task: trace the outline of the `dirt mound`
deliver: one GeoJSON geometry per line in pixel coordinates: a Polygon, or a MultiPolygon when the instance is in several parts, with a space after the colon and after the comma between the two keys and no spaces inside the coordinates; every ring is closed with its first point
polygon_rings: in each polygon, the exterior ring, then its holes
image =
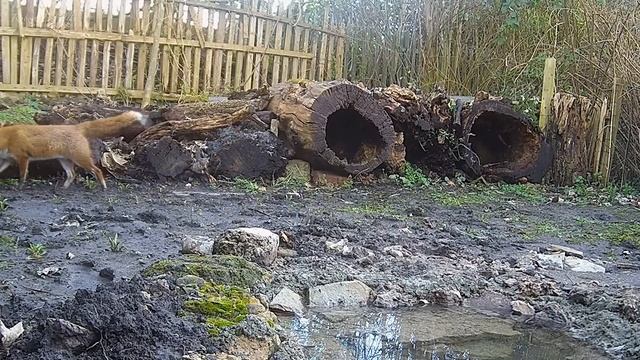
{"type": "Polygon", "coordinates": [[[81,290],[76,293],[75,297],[61,304],[36,310],[32,313],[33,319],[25,322],[25,334],[11,349],[8,358],[25,360],[34,359],[104,359],[107,353],[110,359],[179,359],[189,351],[200,351],[215,352],[215,348],[204,326],[195,323],[177,316],[181,306],[181,300],[169,287],[166,281],[149,281],[138,276],[128,282],[121,282],[99,286],[95,292],[81,290]]]}

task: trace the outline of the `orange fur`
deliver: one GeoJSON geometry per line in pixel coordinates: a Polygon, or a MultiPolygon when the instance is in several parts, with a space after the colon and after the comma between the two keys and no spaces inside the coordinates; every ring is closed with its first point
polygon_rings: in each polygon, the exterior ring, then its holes
{"type": "Polygon", "coordinates": [[[14,125],[0,128],[0,173],[4,171],[14,160],[19,167],[21,183],[27,180],[29,162],[33,160],[39,160],[58,159],[68,176],[63,187],[68,188],[75,177],[75,165],[79,166],[88,171],[92,172],[101,185],[106,189],[106,184],[102,172],[93,162],[89,140],[95,138],[102,139],[137,134],[152,125],[147,117],[139,113],[130,111],[113,117],[83,123],[75,125],[14,125]]]}

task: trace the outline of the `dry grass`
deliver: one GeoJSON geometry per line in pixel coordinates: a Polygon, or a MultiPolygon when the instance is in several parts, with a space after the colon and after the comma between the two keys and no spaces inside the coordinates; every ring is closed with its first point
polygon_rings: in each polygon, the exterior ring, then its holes
{"type": "Polygon", "coordinates": [[[634,85],[640,83],[640,63],[637,56],[640,52],[640,5],[634,1],[606,2],[598,0],[506,0],[489,2],[478,0],[415,0],[393,3],[376,0],[355,3],[344,0],[336,0],[336,10],[345,14],[348,34],[352,41],[348,59],[349,73],[353,80],[361,80],[370,85],[378,85],[415,83],[427,91],[435,85],[444,86],[451,94],[472,95],[481,90],[506,96],[518,102],[517,107],[537,120],[545,57],[554,56],[558,62],[557,80],[558,90],[582,95],[598,103],[606,98],[611,101],[614,76],[622,78],[626,84],[611,178],[618,181],[632,181],[640,177],[640,88],[634,85]],[[421,50],[417,60],[414,55],[415,47],[421,50]]]}

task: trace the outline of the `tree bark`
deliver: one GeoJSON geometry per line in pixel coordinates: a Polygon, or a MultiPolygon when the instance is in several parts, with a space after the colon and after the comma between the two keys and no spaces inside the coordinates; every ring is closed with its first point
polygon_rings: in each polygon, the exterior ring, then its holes
{"type": "Polygon", "coordinates": [[[554,184],[564,186],[573,184],[577,176],[586,176],[592,167],[588,150],[591,139],[589,125],[594,107],[589,99],[564,93],[557,93],[553,99],[551,119],[545,130],[553,151],[553,164],[547,178],[554,184]]]}
{"type": "Polygon", "coordinates": [[[338,81],[325,82],[289,83],[275,85],[270,89],[272,97],[268,109],[280,117],[279,133],[295,152],[295,156],[310,163],[315,168],[351,174],[361,174],[370,172],[390,158],[395,137],[391,119],[368,91],[348,82],[338,81]]]}

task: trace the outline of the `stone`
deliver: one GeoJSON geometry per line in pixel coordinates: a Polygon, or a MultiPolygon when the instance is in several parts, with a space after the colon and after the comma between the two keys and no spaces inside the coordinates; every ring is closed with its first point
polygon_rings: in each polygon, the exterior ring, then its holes
{"type": "Polygon", "coordinates": [[[231,339],[227,349],[227,353],[239,357],[244,360],[268,360],[275,351],[277,350],[281,343],[279,336],[273,328],[269,326],[267,321],[259,316],[250,314],[244,321],[230,329],[234,335],[231,339]]]}
{"type": "Polygon", "coordinates": [[[0,337],[2,344],[3,349],[7,349],[23,334],[24,330],[22,322],[20,322],[10,328],[7,328],[4,323],[0,319],[0,337]]]}
{"type": "Polygon", "coordinates": [[[384,308],[397,308],[399,305],[399,301],[403,296],[397,290],[393,289],[377,295],[374,301],[373,305],[377,307],[384,308]]]}
{"type": "Polygon", "coordinates": [[[392,245],[394,246],[389,246],[384,248],[383,251],[384,253],[392,256],[398,258],[406,257],[410,257],[412,255],[409,251],[405,249],[400,245],[392,245]]]}
{"type": "Polygon", "coordinates": [[[208,255],[212,255],[214,247],[215,241],[205,236],[201,236],[185,235],[182,239],[182,248],[181,253],[185,254],[208,255]]]}
{"type": "Polygon", "coordinates": [[[311,179],[311,168],[309,163],[301,160],[293,159],[287,163],[285,170],[285,178],[297,184],[305,184],[310,183],[311,179]]]}
{"type": "Polygon", "coordinates": [[[311,173],[311,182],[314,186],[323,187],[328,187],[337,188],[345,186],[351,179],[347,177],[320,170],[313,170],[311,173]]]}
{"type": "Polygon", "coordinates": [[[75,255],[73,253],[69,252],[66,255],[66,259],[71,260],[75,258],[75,255]]]}
{"type": "Polygon", "coordinates": [[[550,245],[547,249],[547,251],[554,252],[561,252],[568,256],[572,256],[580,258],[584,258],[584,253],[581,251],[564,246],[558,245],[550,245]]]}
{"type": "Polygon", "coordinates": [[[605,267],[601,266],[587,260],[571,256],[567,256],[564,260],[566,267],[573,271],[578,272],[603,273],[605,273],[605,267]]]}
{"type": "Polygon", "coordinates": [[[53,338],[58,340],[67,348],[74,353],[78,354],[84,351],[98,341],[99,337],[92,331],[84,327],[63,319],[47,319],[48,330],[53,338]]]}
{"type": "Polygon", "coordinates": [[[290,289],[285,286],[274,298],[269,305],[270,309],[275,312],[301,315],[305,312],[305,307],[301,296],[296,293],[290,289]]]}
{"type": "Polygon", "coordinates": [[[341,239],[340,241],[334,242],[328,240],[325,242],[325,246],[327,250],[330,250],[339,252],[343,252],[344,249],[347,245],[348,241],[345,239],[341,239]]]}
{"type": "Polygon", "coordinates": [[[114,281],[115,275],[114,270],[111,268],[102,268],[104,269],[100,270],[99,275],[101,277],[112,281],[113,279],[114,281]]]}
{"type": "Polygon", "coordinates": [[[265,306],[263,306],[258,298],[252,297],[249,302],[248,306],[247,306],[249,314],[257,315],[266,312],[267,310],[265,306]]]}
{"type": "Polygon", "coordinates": [[[269,230],[261,228],[240,228],[230,230],[221,235],[215,242],[213,250],[215,254],[239,256],[249,261],[265,266],[269,266],[276,260],[279,244],[279,236],[269,230]]]}
{"type": "Polygon", "coordinates": [[[198,288],[202,286],[206,283],[205,280],[200,277],[193,275],[186,275],[182,277],[181,277],[176,280],[176,285],[180,286],[181,287],[194,287],[198,288]]]}
{"type": "Polygon", "coordinates": [[[526,302],[517,300],[518,301],[513,301],[511,302],[512,312],[517,315],[527,316],[531,316],[535,315],[535,310],[532,306],[527,303],[526,302]]]}
{"type": "Polygon", "coordinates": [[[519,282],[516,279],[510,278],[503,281],[503,282],[506,286],[510,287],[514,287],[519,282]]]}
{"type": "Polygon", "coordinates": [[[356,280],[328,284],[314,287],[309,289],[309,307],[355,307],[367,305],[372,292],[371,288],[360,281],[356,280]]]}
{"type": "Polygon", "coordinates": [[[563,270],[564,268],[563,262],[565,259],[565,253],[560,253],[558,254],[537,254],[537,263],[540,267],[544,269],[563,270]]]}
{"type": "Polygon", "coordinates": [[[277,255],[278,257],[287,258],[297,257],[298,255],[297,251],[290,249],[279,248],[277,252],[277,255]]]}

